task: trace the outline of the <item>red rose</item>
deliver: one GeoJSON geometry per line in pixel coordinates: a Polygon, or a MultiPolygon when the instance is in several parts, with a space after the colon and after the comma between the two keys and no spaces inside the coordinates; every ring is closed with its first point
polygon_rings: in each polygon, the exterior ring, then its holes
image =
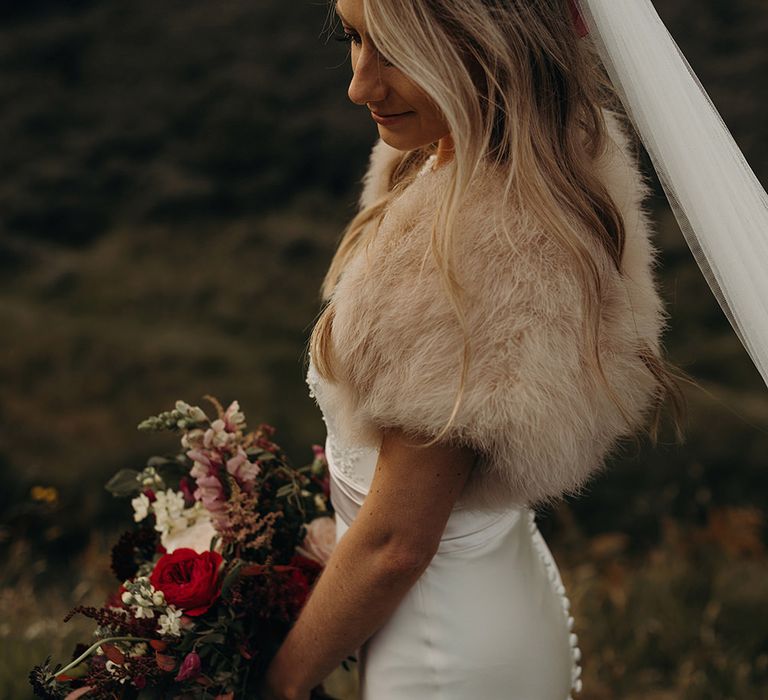
{"type": "Polygon", "coordinates": [[[166,602],[182,610],[189,616],[199,616],[206,612],[220,595],[221,585],[219,578],[219,570],[224,558],[216,551],[206,551],[200,554],[190,548],[178,548],[170,554],[166,554],[159,559],[150,577],[153,586],[164,593],[166,602]]]}
{"type": "Polygon", "coordinates": [[[313,560],[295,553],[289,564],[282,569],[280,595],[285,605],[286,610],[291,618],[295,619],[305,604],[314,583],[322,571],[323,567],[313,560]]]}

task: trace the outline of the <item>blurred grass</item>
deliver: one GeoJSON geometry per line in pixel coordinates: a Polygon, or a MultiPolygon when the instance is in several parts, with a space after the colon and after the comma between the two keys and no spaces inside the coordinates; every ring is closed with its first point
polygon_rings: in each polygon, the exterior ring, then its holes
{"type": "MultiPolygon", "coordinates": [[[[117,468],[141,466],[148,455],[176,449],[166,438],[137,433],[136,423],[181,398],[198,403],[205,392],[240,401],[251,423],[268,421],[296,463],[311,459],[310,444],[324,440],[324,426],[304,384],[303,348],[319,305],[317,291],[341,229],[350,215],[375,129],[344,97],[348,72],[343,51],[326,44],[324,3],[151,0],[32,0],[0,6],[0,378],[0,700],[27,699],[26,672],[49,653],[62,660],[92,631],[85,623],[59,621],[76,602],[100,603],[109,588],[108,545],[130,516],[124,504],[116,505],[101,486],[117,468]],[[57,499],[41,501],[35,485],[56,487],[57,499]]],[[[690,414],[687,445],[674,447],[667,427],[660,447],[626,448],[591,485],[584,497],[541,514],[541,526],[563,570],[584,655],[585,699],[768,699],[765,548],[768,505],[768,402],[764,385],[703,281],[661,196],[656,201],[661,286],[672,320],[666,342],[672,359],[698,379],[704,389],[688,387],[690,414]]],[[[764,183],[768,177],[765,125],[768,121],[767,7],[762,0],[659,0],[656,5],[764,183]]]]}

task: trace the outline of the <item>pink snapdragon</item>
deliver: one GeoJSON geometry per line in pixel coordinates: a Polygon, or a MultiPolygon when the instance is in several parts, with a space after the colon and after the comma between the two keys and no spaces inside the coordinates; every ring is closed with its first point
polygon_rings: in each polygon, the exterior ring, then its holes
{"type": "Polygon", "coordinates": [[[186,449],[201,449],[203,446],[203,439],[206,432],[200,428],[195,428],[184,433],[181,439],[182,446],[186,449]]]}
{"type": "Polygon", "coordinates": [[[197,487],[193,495],[195,500],[201,501],[206,509],[210,511],[214,523],[219,526],[224,525],[226,516],[226,494],[221,480],[224,475],[224,470],[233,477],[239,486],[247,492],[252,492],[257,477],[261,470],[258,463],[250,462],[247,454],[242,446],[236,444],[237,435],[226,430],[226,424],[222,419],[213,422],[202,438],[202,444],[186,452],[187,456],[194,462],[189,475],[195,479],[197,487]]]}
{"type": "Polygon", "coordinates": [[[256,478],[261,471],[260,466],[256,463],[250,462],[246,453],[239,445],[236,455],[228,460],[226,464],[227,472],[232,475],[243,489],[248,492],[252,492],[256,478]]]}
{"type": "Polygon", "coordinates": [[[204,432],[203,443],[204,447],[211,449],[225,449],[233,446],[237,438],[236,434],[227,430],[227,425],[221,418],[211,422],[211,426],[204,432]]]}
{"type": "Polygon", "coordinates": [[[210,512],[212,520],[218,525],[223,525],[226,520],[227,505],[223,486],[218,477],[208,473],[196,474],[194,466],[190,474],[196,479],[197,487],[194,493],[195,499],[201,502],[206,509],[210,512]]]}
{"type": "Polygon", "coordinates": [[[252,492],[257,478],[261,470],[259,462],[251,462],[241,443],[245,426],[245,415],[241,412],[238,401],[233,401],[225,411],[220,411],[219,418],[211,422],[207,429],[196,428],[187,432],[182,438],[182,444],[187,450],[186,455],[194,462],[189,475],[195,479],[197,487],[193,494],[195,500],[200,501],[211,514],[213,522],[218,526],[224,525],[226,517],[226,496],[222,481],[228,473],[245,492],[252,492]]]}
{"type": "Polygon", "coordinates": [[[230,432],[234,433],[241,432],[245,427],[246,424],[244,412],[240,411],[239,401],[233,401],[225,411],[222,417],[226,428],[230,432]]]}

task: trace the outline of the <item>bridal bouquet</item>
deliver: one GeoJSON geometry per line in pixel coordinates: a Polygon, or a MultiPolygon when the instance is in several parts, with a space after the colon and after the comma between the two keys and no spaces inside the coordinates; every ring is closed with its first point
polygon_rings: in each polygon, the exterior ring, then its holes
{"type": "Polygon", "coordinates": [[[101,608],[77,606],[64,621],[79,613],[96,621],[95,643],[77,645],[71,664],[51,666],[50,659],[30,672],[30,681],[38,698],[205,699],[231,700],[257,697],[255,690],[268,664],[300,612],[335,543],[335,522],[330,502],[327,466],[322,448],[315,444],[312,464],[294,469],[279,446],[271,440],[275,429],[264,423],[249,433],[237,401],[225,409],[215,398],[206,396],[217,412],[214,421],[199,407],[177,402],[174,409],[141,422],[140,430],[169,430],[180,434],[183,452],[170,457],[152,457],[143,470],[121,470],[106,485],[114,496],[131,499],[134,526],[122,535],[112,550],[112,568],[121,585],[101,608]]]}

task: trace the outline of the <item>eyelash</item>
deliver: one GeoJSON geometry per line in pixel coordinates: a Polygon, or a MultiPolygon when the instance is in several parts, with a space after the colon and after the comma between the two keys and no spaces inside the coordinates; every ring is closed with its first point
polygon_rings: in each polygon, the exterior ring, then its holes
{"type": "Polygon", "coordinates": [[[361,41],[359,36],[343,30],[342,34],[336,36],[334,40],[341,42],[358,44],[362,42],[361,41]]]}
{"type": "MultiPolygon", "coordinates": [[[[353,43],[358,46],[362,44],[360,36],[351,32],[343,31],[342,33],[334,37],[336,41],[347,43],[353,43]]],[[[384,67],[389,67],[394,65],[390,61],[380,54],[381,62],[384,67]]]]}

